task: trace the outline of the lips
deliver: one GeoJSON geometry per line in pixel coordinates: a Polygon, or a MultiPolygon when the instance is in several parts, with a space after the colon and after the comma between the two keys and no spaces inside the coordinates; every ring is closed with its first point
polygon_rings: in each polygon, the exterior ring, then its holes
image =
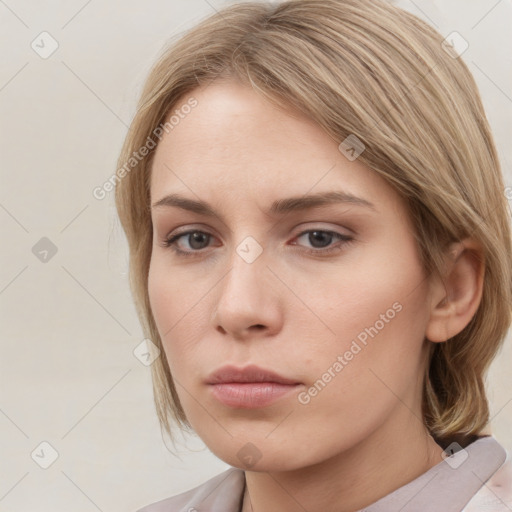
{"type": "Polygon", "coordinates": [[[214,372],[206,379],[206,383],[209,387],[214,398],[227,406],[235,408],[257,408],[267,406],[297,390],[301,383],[295,380],[287,378],[275,372],[253,365],[242,368],[231,366],[225,366],[214,372]]]}
{"type": "Polygon", "coordinates": [[[225,366],[214,372],[207,379],[207,384],[238,383],[255,383],[268,382],[287,385],[299,384],[300,382],[286,378],[272,371],[264,369],[254,365],[251,365],[244,368],[239,368],[232,366],[225,366]]]}

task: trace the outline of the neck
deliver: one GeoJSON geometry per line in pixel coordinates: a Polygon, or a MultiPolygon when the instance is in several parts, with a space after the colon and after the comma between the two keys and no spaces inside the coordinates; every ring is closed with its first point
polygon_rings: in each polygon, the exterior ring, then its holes
{"type": "Polygon", "coordinates": [[[416,478],[443,460],[441,448],[426,431],[420,420],[408,411],[403,416],[406,427],[398,428],[396,423],[381,428],[355,446],[313,466],[282,472],[256,472],[246,471],[246,491],[244,497],[242,512],[303,512],[307,510],[321,510],[325,512],[354,512],[364,508],[416,478]]]}

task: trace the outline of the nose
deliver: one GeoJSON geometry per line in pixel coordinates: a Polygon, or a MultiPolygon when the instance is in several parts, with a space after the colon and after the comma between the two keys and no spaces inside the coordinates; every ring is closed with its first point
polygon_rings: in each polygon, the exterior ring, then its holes
{"type": "Polygon", "coordinates": [[[283,317],[277,279],[267,267],[267,260],[264,252],[254,261],[248,262],[234,250],[230,263],[230,268],[216,288],[219,294],[212,318],[216,330],[225,335],[229,335],[238,340],[243,340],[255,337],[265,337],[275,334],[281,329],[283,317]]]}

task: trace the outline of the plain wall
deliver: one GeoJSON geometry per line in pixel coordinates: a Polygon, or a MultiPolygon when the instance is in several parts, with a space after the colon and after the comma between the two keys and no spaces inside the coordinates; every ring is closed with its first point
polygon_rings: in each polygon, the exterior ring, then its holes
{"type": "MultiPolygon", "coordinates": [[[[103,200],[94,199],[92,192],[116,171],[116,160],[146,74],[166,42],[225,4],[221,0],[29,1],[0,1],[0,45],[3,63],[0,69],[1,169],[0,220],[3,232],[0,272],[1,327],[0,396],[0,511],[127,512],[192,487],[229,467],[208,452],[201,441],[193,437],[178,446],[181,459],[172,455],[162,440],[153,405],[150,370],[132,354],[143,338],[132,302],[127,279],[127,246],[115,216],[113,193],[103,200]],[[39,55],[51,50],[52,40],[42,32],[47,31],[59,46],[47,59],[39,55]],[[52,461],[52,451],[47,442],[59,455],[47,469],[40,467],[52,461]]],[[[509,187],[512,183],[512,66],[511,49],[512,1],[403,1],[397,3],[430,23],[444,35],[457,30],[470,44],[463,57],[478,82],[509,187]]],[[[511,339],[492,367],[488,384],[493,416],[492,431],[507,449],[512,449],[511,339]]]]}

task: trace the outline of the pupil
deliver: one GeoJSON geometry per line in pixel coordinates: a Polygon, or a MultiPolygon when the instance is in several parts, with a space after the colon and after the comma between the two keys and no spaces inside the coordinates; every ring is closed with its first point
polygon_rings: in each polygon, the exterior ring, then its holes
{"type": "Polygon", "coordinates": [[[324,247],[328,245],[329,245],[330,240],[333,236],[323,231],[314,231],[309,234],[309,240],[314,247],[324,247]],[[315,243],[319,241],[320,241],[320,246],[315,243]],[[326,243],[322,244],[322,241],[326,243]]]}

